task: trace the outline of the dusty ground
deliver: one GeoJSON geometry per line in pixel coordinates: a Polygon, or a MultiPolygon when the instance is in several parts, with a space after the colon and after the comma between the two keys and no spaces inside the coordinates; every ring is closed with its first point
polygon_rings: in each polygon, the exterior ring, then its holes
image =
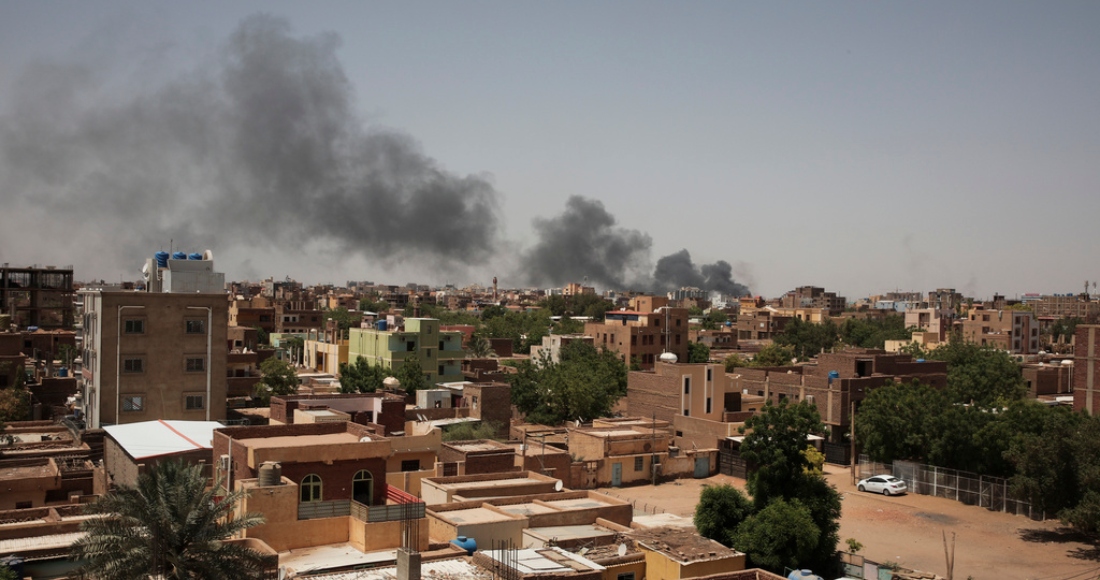
{"type": "MultiPolygon", "coordinates": [[[[897,562],[905,567],[946,575],[942,533],[955,534],[955,578],[964,579],[970,576],[977,579],[1081,580],[1100,577],[1100,547],[1063,529],[1057,521],[1036,522],[1024,517],[994,512],[945,499],[913,494],[897,497],[887,497],[855,491],[846,468],[827,467],[827,477],[843,495],[840,539],[854,538],[864,545],[862,555],[875,562],[897,562]]],[[[691,517],[703,485],[729,483],[744,490],[744,480],[718,475],[704,480],[681,480],[656,487],[648,486],[600,490],[634,502],[638,509],[663,511],[691,517]]]]}

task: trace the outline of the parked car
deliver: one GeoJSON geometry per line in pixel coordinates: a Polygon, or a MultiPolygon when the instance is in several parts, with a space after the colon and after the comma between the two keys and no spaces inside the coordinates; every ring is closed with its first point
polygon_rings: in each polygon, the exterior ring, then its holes
{"type": "Polygon", "coordinates": [[[858,482],[857,489],[862,492],[882,493],[884,495],[896,495],[906,493],[907,489],[906,483],[902,480],[896,477],[888,475],[877,475],[858,482]]]}

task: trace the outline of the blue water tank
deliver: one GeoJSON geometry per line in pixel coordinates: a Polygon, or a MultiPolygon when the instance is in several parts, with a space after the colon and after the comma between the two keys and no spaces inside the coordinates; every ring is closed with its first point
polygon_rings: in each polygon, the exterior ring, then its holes
{"type": "Polygon", "coordinates": [[[171,256],[173,260],[187,260],[187,256],[186,252],[178,251],[174,253],[171,256]]]}
{"type": "Polygon", "coordinates": [[[788,580],[823,580],[823,578],[815,574],[810,569],[793,570],[788,576],[788,580]]]}
{"type": "Polygon", "coordinates": [[[203,254],[201,253],[192,253],[188,255],[188,259],[191,260],[202,260],[203,258],[203,254]]]}
{"type": "Polygon", "coordinates": [[[167,262],[170,257],[170,253],[163,251],[159,251],[154,254],[154,258],[158,268],[167,268],[167,262]]]}
{"type": "Polygon", "coordinates": [[[834,370],[830,370],[828,374],[828,377],[830,381],[835,379],[839,379],[840,377],[839,372],[834,370]]]}
{"type": "Polygon", "coordinates": [[[386,331],[388,327],[387,322],[386,320],[378,320],[375,324],[376,329],[379,331],[386,331]]]}
{"type": "Polygon", "coordinates": [[[917,359],[916,362],[920,363],[924,363],[925,361],[925,359],[921,358],[922,359],[917,359]]]}
{"type": "Polygon", "coordinates": [[[68,369],[63,366],[58,368],[58,376],[63,378],[68,376],[68,369]]]}
{"type": "Polygon", "coordinates": [[[477,544],[474,539],[466,536],[458,536],[456,539],[451,541],[451,543],[466,551],[468,555],[473,555],[477,548],[477,544]]]}

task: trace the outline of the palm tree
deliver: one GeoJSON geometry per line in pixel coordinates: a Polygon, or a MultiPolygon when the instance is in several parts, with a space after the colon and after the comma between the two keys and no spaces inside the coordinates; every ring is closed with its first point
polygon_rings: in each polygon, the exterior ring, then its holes
{"type": "Polygon", "coordinates": [[[100,515],[84,522],[81,529],[88,533],[72,546],[71,558],[84,561],[83,571],[88,577],[100,580],[145,580],[151,577],[165,580],[261,578],[268,556],[236,544],[222,542],[248,528],[263,522],[263,518],[255,513],[233,518],[234,505],[245,495],[240,491],[232,492],[217,501],[213,492],[221,487],[219,481],[209,490],[201,467],[170,459],[140,476],[136,487],[124,486],[103,496],[88,506],[87,513],[100,515]]]}

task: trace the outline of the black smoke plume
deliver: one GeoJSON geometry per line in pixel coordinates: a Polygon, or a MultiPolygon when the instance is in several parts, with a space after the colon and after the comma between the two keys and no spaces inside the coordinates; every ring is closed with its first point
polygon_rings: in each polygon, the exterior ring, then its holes
{"type": "Polygon", "coordinates": [[[559,286],[571,282],[588,282],[604,289],[629,289],[661,293],[685,287],[692,287],[729,296],[741,296],[750,293],[746,286],[732,280],[733,268],[726,260],[696,267],[687,249],[660,258],[650,274],[650,252],[652,241],[649,234],[617,226],[617,220],[599,201],[573,196],[567,200],[565,212],[551,219],[540,218],[533,221],[537,239],[535,246],[526,252],[523,259],[525,279],[531,284],[559,286]]]}
{"type": "Polygon", "coordinates": [[[14,88],[11,110],[0,118],[0,187],[9,210],[46,208],[89,238],[133,265],[172,238],[206,243],[210,247],[261,245],[292,249],[313,241],[327,242],[335,253],[357,253],[385,263],[414,257],[433,266],[454,267],[486,262],[499,234],[498,195],[486,177],[456,175],[443,170],[406,134],[370,129],[354,112],[354,92],[335,53],[340,41],[333,35],[295,37],[284,20],[262,15],[246,18],[222,47],[213,64],[150,86],[112,86],[96,64],[36,62],[25,69],[14,88]]]}

